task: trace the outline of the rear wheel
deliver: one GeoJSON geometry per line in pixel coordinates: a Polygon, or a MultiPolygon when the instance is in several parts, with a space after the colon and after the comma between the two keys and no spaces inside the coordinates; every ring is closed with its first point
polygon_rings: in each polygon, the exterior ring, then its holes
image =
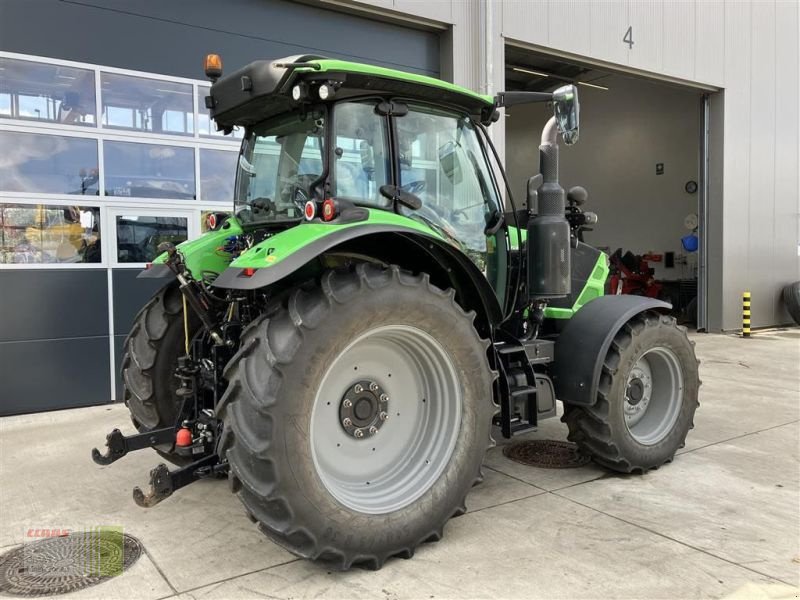
{"type": "Polygon", "coordinates": [[[698,364],[691,341],[687,337],[685,329],[677,326],[674,318],[646,311],[627,323],[615,337],[604,361],[596,403],[590,407],[566,405],[563,420],[568,426],[570,440],[576,443],[598,463],[621,472],[645,472],[671,460],[684,443],[688,431],[693,427],[693,417],[698,404],[698,364]]]}
{"type": "Polygon", "coordinates": [[[294,553],[343,570],[355,565],[378,569],[390,556],[410,557],[419,543],[440,538],[446,520],[465,511],[465,496],[479,478],[482,459],[491,442],[491,419],[496,409],[492,399],[492,376],[486,354],[487,345],[474,330],[472,319],[454,300],[454,295],[431,286],[426,276],[413,276],[398,270],[359,265],[355,271],[327,271],[318,286],[292,291],[285,306],[256,320],[243,334],[241,348],[225,370],[230,385],[221,402],[226,427],[222,444],[231,468],[230,479],[246,509],[265,534],[294,553]]]}
{"type": "MultiPolygon", "coordinates": [[[[184,330],[182,296],[176,282],[171,282],[157,292],[140,311],[124,344],[121,371],[123,383],[123,399],[131,414],[132,420],[138,431],[143,432],[174,425],[180,408],[180,401],[176,393],[178,382],[174,375],[178,359],[184,352],[184,330]]],[[[181,465],[192,461],[175,453],[173,444],[166,444],[155,448],[160,455],[175,464],[181,465]]],[[[190,314],[189,322],[190,332],[197,328],[196,318],[190,314]]]]}
{"type": "Polygon", "coordinates": [[[783,291],[783,299],[785,307],[796,324],[800,325],[800,280],[786,286],[783,291]]]}

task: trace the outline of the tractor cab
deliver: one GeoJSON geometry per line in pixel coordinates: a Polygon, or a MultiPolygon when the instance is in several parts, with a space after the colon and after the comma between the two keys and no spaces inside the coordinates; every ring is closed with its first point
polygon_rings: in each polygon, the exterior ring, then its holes
{"type": "Polygon", "coordinates": [[[300,56],[271,62],[259,61],[215,82],[206,101],[216,122],[222,130],[243,126],[245,133],[238,164],[233,213],[245,229],[280,229],[308,221],[336,224],[368,221],[369,211],[387,211],[411,218],[469,255],[485,270],[488,258],[487,233],[494,235],[503,219],[502,204],[479,123],[492,118],[494,100],[428,77],[405,74],[402,80],[395,71],[314,57],[300,56]]]}

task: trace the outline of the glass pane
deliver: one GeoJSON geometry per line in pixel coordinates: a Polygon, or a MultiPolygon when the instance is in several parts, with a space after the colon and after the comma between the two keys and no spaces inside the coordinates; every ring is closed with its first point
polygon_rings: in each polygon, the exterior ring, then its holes
{"type": "Polygon", "coordinates": [[[374,113],[374,104],[346,103],[337,105],[334,116],[335,126],[335,173],[336,195],[359,203],[383,207],[388,206],[389,200],[380,195],[379,188],[389,182],[390,167],[386,127],[386,119],[374,113]]]}
{"type": "Polygon", "coordinates": [[[305,115],[291,113],[274,118],[251,129],[238,160],[236,199],[236,215],[242,222],[291,220],[301,219],[305,203],[315,192],[311,188],[323,172],[323,156],[324,132],[326,120],[323,112],[316,112],[305,115]]]}
{"type": "Polygon", "coordinates": [[[94,126],[96,113],[94,73],[89,70],[0,57],[0,117],[94,126]]]}
{"type": "Polygon", "coordinates": [[[101,262],[100,221],[99,207],[5,204],[0,205],[0,263],[4,264],[97,263],[101,262]]]}
{"type": "Polygon", "coordinates": [[[192,85],[109,73],[101,73],[102,103],[102,122],[104,127],[183,135],[193,135],[193,114],[192,85]]]}
{"type": "Polygon", "coordinates": [[[62,136],[0,131],[0,190],[4,191],[96,195],[98,191],[98,173],[97,144],[96,140],[62,136]]]}
{"type": "Polygon", "coordinates": [[[161,243],[167,241],[177,244],[185,241],[188,237],[188,218],[182,217],[133,215],[116,216],[117,250],[117,260],[121,263],[139,263],[152,261],[159,253],[157,249],[161,243]]]}
{"type": "MultiPolygon", "coordinates": [[[[210,87],[206,87],[198,86],[197,90],[198,122],[198,131],[201,136],[220,137],[226,137],[222,131],[217,131],[216,124],[212,122],[209,115],[209,111],[205,106],[205,97],[210,94],[210,87]]],[[[243,136],[243,131],[240,127],[236,126],[228,137],[231,138],[241,139],[243,136]]]]}
{"type": "Polygon", "coordinates": [[[155,198],[195,199],[194,150],[189,148],[135,143],[104,141],[105,193],[109,196],[155,198]]]}
{"type": "Polygon", "coordinates": [[[233,202],[235,177],[238,157],[238,152],[200,149],[200,172],[202,200],[216,202],[233,202]]]}

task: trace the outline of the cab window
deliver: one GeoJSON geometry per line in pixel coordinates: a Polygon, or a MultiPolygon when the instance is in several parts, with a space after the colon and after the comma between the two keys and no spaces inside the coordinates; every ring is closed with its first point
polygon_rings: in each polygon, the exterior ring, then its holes
{"type": "Polygon", "coordinates": [[[332,155],[335,195],[362,205],[387,208],[391,203],[379,193],[380,187],[390,182],[390,168],[386,117],[376,114],[374,103],[347,102],[336,105],[334,112],[334,151],[332,155]]]}
{"type": "Polygon", "coordinates": [[[407,115],[395,119],[398,143],[401,188],[418,196],[423,206],[417,210],[401,208],[402,212],[411,218],[423,221],[441,232],[462,248],[484,270],[486,266],[485,259],[487,248],[486,227],[497,215],[500,205],[484,153],[473,125],[467,117],[424,107],[411,107],[407,115]]]}

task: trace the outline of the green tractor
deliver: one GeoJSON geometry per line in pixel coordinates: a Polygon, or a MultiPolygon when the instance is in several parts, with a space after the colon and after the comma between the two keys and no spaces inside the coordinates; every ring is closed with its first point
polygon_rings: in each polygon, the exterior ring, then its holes
{"type": "MultiPolygon", "coordinates": [[[[570,439],[598,463],[621,473],[643,473],[672,460],[691,427],[698,402],[698,365],[692,344],[661,301],[640,296],[604,296],[608,256],[581,241],[576,231],[593,216],[565,215],[565,193],[558,181],[558,134],[569,145],[578,139],[578,96],[571,84],[550,93],[510,92],[490,97],[436,79],[373,66],[306,55],[253,63],[225,77],[214,54],[205,69],[213,84],[205,103],[220,130],[243,129],[233,213],[209,217],[210,232],[176,246],[164,242],[161,255],[139,277],[163,278],[164,286],[141,310],[126,341],[121,371],[125,400],[139,434],[125,437],[118,429],[107,435],[106,452],[92,451],[96,462],[107,465],[134,450],[153,447],[177,469],[161,464],[150,472],[150,490],[133,489],[135,502],[149,508],[200,477],[226,477],[251,518],[268,537],[294,553],[343,570],[355,565],[377,569],[391,556],[410,557],[421,543],[440,539],[447,520],[465,512],[466,495],[482,478],[481,465],[495,426],[506,438],[534,429],[541,419],[556,416],[556,399],[562,401],[570,439]],[[498,117],[499,107],[550,101],[555,112],[542,132],[539,173],[527,182],[527,209],[516,209],[487,129],[498,117]]],[[[568,195],[580,206],[586,192],[576,187],[568,195]]]]}

